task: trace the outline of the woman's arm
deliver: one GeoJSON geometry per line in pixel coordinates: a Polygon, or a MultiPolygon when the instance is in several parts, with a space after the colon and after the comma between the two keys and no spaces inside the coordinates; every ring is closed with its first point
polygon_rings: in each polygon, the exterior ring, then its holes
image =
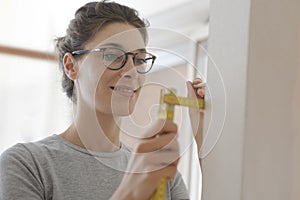
{"type": "MultiPolygon", "coordinates": [[[[203,133],[204,115],[204,111],[197,108],[189,108],[189,112],[192,128],[196,143],[197,143],[198,153],[200,164],[200,168],[201,166],[200,151],[202,146],[203,140],[203,133]]],[[[206,88],[202,87],[199,88],[194,86],[198,84],[203,82],[202,81],[200,78],[196,78],[193,82],[188,81],[187,84],[188,93],[188,97],[195,98],[204,99],[205,95],[205,89],[206,88]]]]}
{"type": "Polygon", "coordinates": [[[29,151],[20,144],[18,144],[3,152],[0,158],[0,200],[10,200],[12,199],[17,200],[21,199],[40,200],[44,199],[43,196],[44,192],[41,184],[36,173],[34,162],[31,155],[29,151]]]}

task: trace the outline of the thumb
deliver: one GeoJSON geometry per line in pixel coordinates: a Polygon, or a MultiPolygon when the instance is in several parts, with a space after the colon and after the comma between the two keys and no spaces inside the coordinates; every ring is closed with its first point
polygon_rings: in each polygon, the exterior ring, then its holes
{"type": "Polygon", "coordinates": [[[193,89],[192,82],[191,81],[187,81],[186,83],[187,89],[188,94],[187,95],[188,97],[195,98],[196,96],[194,88],[193,89]]]}

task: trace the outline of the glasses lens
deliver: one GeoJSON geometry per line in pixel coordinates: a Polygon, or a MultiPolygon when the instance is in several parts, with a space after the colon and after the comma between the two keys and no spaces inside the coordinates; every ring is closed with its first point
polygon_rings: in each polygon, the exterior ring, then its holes
{"type": "Polygon", "coordinates": [[[126,58],[125,53],[121,50],[113,48],[108,48],[103,51],[103,61],[104,65],[110,68],[111,69],[119,69],[124,63],[126,58]]]}
{"type": "Polygon", "coordinates": [[[150,71],[152,67],[154,59],[152,55],[148,53],[141,52],[137,54],[136,54],[134,62],[136,67],[137,67],[137,71],[140,73],[146,73],[150,71]]]}

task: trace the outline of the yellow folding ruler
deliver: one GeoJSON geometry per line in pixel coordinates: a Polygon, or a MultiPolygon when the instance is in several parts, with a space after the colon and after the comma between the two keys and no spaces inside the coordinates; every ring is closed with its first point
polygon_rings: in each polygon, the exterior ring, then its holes
{"type": "MultiPolygon", "coordinates": [[[[204,99],[190,98],[180,97],[176,96],[176,89],[170,88],[172,89],[161,89],[159,106],[158,115],[159,118],[165,119],[173,121],[174,117],[175,104],[176,105],[192,107],[195,107],[200,109],[204,109],[205,107],[205,103],[204,99]]],[[[165,200],[166,195],[167,183],[167,179],[163,178],[160,183],[156,190],[151,197],[150,200],[165,200]]]]}

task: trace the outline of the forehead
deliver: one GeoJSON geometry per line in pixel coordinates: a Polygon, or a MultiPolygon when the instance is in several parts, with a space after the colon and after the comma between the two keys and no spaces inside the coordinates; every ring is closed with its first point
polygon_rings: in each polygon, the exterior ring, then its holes
{"type": "Polygon", "coordinates": [[[118,46],[126,51],[133,51],[137,49],[141,49],[145,48],[145,43],[142,36],[140,30],[135,27],[131,25],[124,23],[112,23],[105,26],[99,31],[95,34],[95,36],[90,40],[88,42],[85,46],[86,49],[91,49],[96,48],[101,46],[105,46],[109,44],[117,44],[118,46]]]}

